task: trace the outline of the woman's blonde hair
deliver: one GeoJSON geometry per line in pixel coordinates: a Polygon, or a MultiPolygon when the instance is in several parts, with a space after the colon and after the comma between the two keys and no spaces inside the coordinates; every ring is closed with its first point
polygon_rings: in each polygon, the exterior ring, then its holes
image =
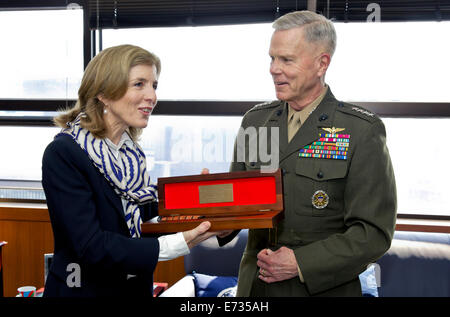
{"type": "MultiPolygon", "coordinates": [[[[157,75],[159,76],[161,69],[160,59],[155,55],[140,47],[131,45],[121,45],[106,49],[101,52],[90,61],[85,70],[80,87],[78,91],[78,99],[74,107],[55,117],[54,121],[56,125],[65,128],[67,127],[67,123],[73,121],[82,111],[85,115],[81,119],[81,126],[90,131],[96,138],[103,138],[106,136],[107,128],[103,117],[104,105],[98,98],[99,95],[106,99],[117,100],[124,96],[128,88],[129,74],[132,67],[139,65],[147,65],[156,67],[157,75]]],[[[137,139],[143,130],[131,126],[128,130],[133,140],[137,139]]]]}

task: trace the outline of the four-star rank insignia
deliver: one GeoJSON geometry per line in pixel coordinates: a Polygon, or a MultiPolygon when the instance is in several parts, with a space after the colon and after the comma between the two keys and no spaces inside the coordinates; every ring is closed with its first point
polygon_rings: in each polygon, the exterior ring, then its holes
{"type": "Polygon", "coordinates": [[[319,158],[330,159],[347,160],[347,154],[350,141],[350,134],[338,134],[346,129],[333,127],[331,128],[321,128],[328,133],[319,133],[319,139],[299,150],[299,157],[319,158]]]}

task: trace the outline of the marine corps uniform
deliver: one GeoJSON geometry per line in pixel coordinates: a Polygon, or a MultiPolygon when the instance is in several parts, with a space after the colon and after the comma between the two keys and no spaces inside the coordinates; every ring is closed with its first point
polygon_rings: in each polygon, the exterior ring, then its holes
{"type": "MultiPolygon", "coordinates": [[[[360,107],[337,101],[329,89],[318,106],[309,116],[289,143],[287,136],[287,102],[277,101],[255,106],[244,115],[241,128],[254,127],[259,131],[259,127],[279,127],[279,166],[283,173],[284,218],[275,229],[250,229],[247,245],[240,266],[237,296],[362,296],[358,275],[387,251],[393,237],[396,215],[396,189],[393,169],[386,144],[384,125],[378,116],[360,107]],[[264,248],[277,249],[284,245],[294,251],[304,282],[298,277],[283,281],[268,284],[258,279],[257,254],[264,248]]],[[[233,161],[230,171],[256,170],[265,164],[260,161],[251,162],[246,154],[245,162],[233,161]]]]}

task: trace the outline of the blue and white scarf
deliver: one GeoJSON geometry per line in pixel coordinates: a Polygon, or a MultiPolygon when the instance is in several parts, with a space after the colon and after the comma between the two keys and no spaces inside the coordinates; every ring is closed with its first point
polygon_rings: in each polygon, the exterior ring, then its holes
{"type": "Polygon", "coordinates": [[[107,180],[113,187],[116,193],[128,201],[126,205],[125,218],[132,237],[137,238],[141,236],[141,228],[142,220],[140,216],[139,204],[147,203],[157,199],[156,192],[156,186],[151,183],[146,167],[146,160],[145,155],[139,145],[134,142],[132,148],[124,143],[119,150],[119,156],[117,159],[112,153],[104,139],[95,138],[90,131],[81,127],[80,122],[80,118],[85,114],[81,113],[74,121],[67,124],[69,128],[64,128],[57,136],[61,134],[67,134],[71,136],[87,154],[96,168],[100,171],[107,180]],[[121,160],[121,164],[117,160],[121,160]]]}

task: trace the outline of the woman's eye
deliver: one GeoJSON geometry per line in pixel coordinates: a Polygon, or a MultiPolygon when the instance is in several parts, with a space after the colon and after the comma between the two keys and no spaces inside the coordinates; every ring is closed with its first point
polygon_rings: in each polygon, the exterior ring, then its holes
{"type": "Polygon", "coordinates": [[[143,85],[143,83],[141,82],[137,82],[133,85],[136,87],[142,87],[143,85]]]}

